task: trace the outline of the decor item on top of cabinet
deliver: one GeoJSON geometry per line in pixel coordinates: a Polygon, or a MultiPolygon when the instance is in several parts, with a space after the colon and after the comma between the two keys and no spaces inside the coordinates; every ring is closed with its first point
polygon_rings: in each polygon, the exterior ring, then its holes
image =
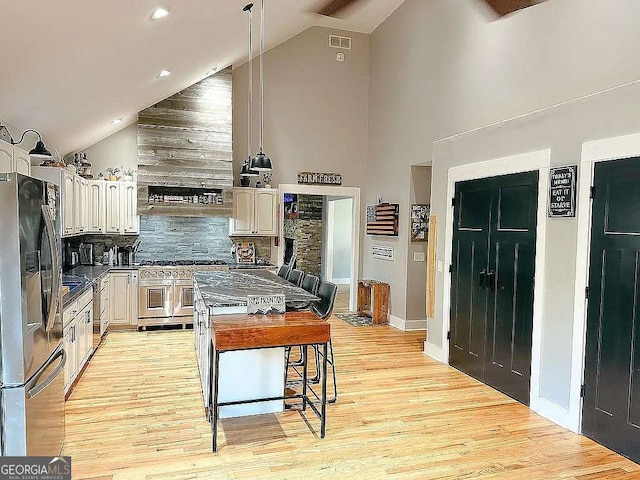
{"type": "Polygon", "coordinates": [[[298,184],[319,185],[342,185],[342,175],[339,173],[306,172],[305,172],[298,172],[298,184]]]}
{"type": "Polygon", "coordinates": [[[105,171],[109,174],[107,178],[107,180],[111,181],[115,181],[118,179],[116,175],[120,170],[118,167],[107,167],[105,171]]]}
{"type": "Polygon", "coordinates": [[[264,188],[271,188],[271,185],[272,173],[266,172],[268,173],[263,173],[262,177],[263,179],[264,184],[264,188]]]}
{"type": "Polygon", "coordinates": [[[429,223],[430,205],[426,204],[411,204],[411,241],[426,241],[426,235],[429,229],[429,223]]]}
{"type": "Polygon", "coordinates": [[[121,170],[123,174],[120,180],[125,181],[134,181],[134,177],[135,173],[136,170],[130,167],[123,167],[121,170]]]}
{"type": "Polygon", "coordinates": [[[236,262],[239,264],[255,264],[255,255],[256,257],[255,244],[252,242],[237,242],[235,247],[236,262]]]}
{"type": "Polygon", "coordinates": [[[368,205],[367,210],[366,233],[369,235],[394,236],[398,236],[398,228],[399,204],[380,203],[375,205],[368,205]]]}
{"type": "Polygon", "coordinates": [[[264,0],[261,0],[261,28],[260,51],[260,108],[261,112],[260,123],[260,144],[259,151],[251,160],[250,168],[259,171],[272,171],[272,161],[266,154],[264,151],[264,36],[265,23],[264,20],[265,4],[264,0]]]}

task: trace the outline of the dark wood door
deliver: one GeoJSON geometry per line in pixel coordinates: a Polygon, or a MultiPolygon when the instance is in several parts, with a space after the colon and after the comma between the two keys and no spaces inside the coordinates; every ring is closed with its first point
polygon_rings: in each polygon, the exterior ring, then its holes
{"type": "Polygon", "coordinates": [[[583,433],[600,443],[636,461],[640,461],[640,353],[637,340],[639,331],[640,255],[640,158],[598,163],[595,168],[590,261],[585,369],[585,394],[583,406],[583,433]]]}
{"type": "Polygon", "coordinates": [[[486,338],[487,295],[486,290],[490,233],[491,187],[487,179],[459,182],[456,187],[454,216],[453,255],[452,267],[450,364],[455,367],[480,380],[484,380],[484,365],[486,338]]]}
{"type": "Polygon", "coordinates": [[[535,251],[538,172],[525,173],[457,183],[455,196],[452,277],[450,364],[524,403],[529,404],[535,251]]]}

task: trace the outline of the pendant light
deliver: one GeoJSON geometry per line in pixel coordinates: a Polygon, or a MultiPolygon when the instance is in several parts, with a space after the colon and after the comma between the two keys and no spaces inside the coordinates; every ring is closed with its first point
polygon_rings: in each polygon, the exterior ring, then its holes
{"type": "Polygon", "coordinates": [[[272,171],[272,163],[270,158],[264,153],[264,62],[263,58],[264,54],[264,0],[261,0],[261,29],[260,52],[260,107],[261,111],[260,126],[260,144],[259,151],[252,159],[250,165],[251,168],[259,171],[272,171]]]}
{"type": "Polygon", "coordinates": [[[253,88],[253,65],[252,55],[253,51],[252,46],[252,22],[253,16],[252,9],[254,5],[253,3],[248,3],[243,9],[244,12],[249,12],[249,78],[248,101],[248,130],[247,134],[248,140],[248,145],[247,152],[248,158],[244,160],[240,175],[243,177],[255,177],[259,175],[259,172],[250,168],[252,144],[252,108],[253,100],[252,96],[253,88]]]}

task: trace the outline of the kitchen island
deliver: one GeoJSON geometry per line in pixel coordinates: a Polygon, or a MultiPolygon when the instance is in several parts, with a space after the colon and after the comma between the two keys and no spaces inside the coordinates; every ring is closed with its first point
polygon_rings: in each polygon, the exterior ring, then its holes
{"type": "MultiPolygon", "coordinates": [[[[318,300],[317,297],[265,270],[230,270],[232,271],[198,272],[194,276],[194,336],[205,409],[211,405],[211,381],[215,373],[210,361],[213,338],[212,332],[214,323],[230,322],[238,314],[259,322],[262,317],[266,320],[271,318],[246,314],[247,295],[271,295],[284,294],[287,305],[300,308],[318,300]]],[[[222,403],[283,396],[284,391],[285,356],[284,347],[263,349],[247,349],[230,351],[220,358],[218,400],[222,403]]],[[[281,399],[268,402],[226,406],[220,407],[220,418],[225,418],[283,411],[285,405],[281,399]]]]}

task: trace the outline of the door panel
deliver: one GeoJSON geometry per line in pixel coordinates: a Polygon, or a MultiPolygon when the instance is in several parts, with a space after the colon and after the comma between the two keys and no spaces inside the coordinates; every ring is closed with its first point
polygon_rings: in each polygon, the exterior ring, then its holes
{"type": "Polygon", "coordinates": [[[526,404],[529,402],[531,354],[531,339],[533,312],[533,285],[535,257],[538,172],[525,173],[457,183],[456,189],[452,283],[450,361],[452,365],[526,404]]]}
{"type": "Polygon", "coordinates": [[[640,181],[640,158],[597,163],[594,176],[595,196],[593,202],[586,346],[585,369],[585,396],[583,406],[583,434],[631,458],[640,462],[640,385],[637,342],[639,305],[640,251],[640,193],[637,186],[640,181]]]}
{"type": "Polygon", "coordinates": [[[490,216],[490,192],[487,179],[459,183],[456,188],[456,206],[454,222],[454,246],[452,272],[451,330],[450,361],[451,365],[479,379],[484,378],[484,365],[487,298],[485,288],[488,257],[488,240],[490,216]]]}

